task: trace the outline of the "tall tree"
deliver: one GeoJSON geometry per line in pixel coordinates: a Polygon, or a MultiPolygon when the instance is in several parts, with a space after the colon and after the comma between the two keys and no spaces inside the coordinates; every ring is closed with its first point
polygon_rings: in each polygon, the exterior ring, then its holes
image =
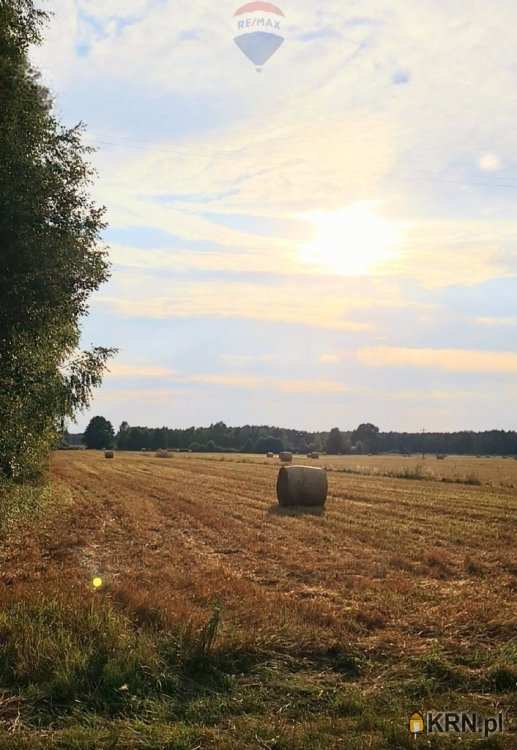
{"type": "Polygon", "coordinates": [[[326,445],[326,449],[327,453],[332,454],[341,454],[345,452],[345,442],[344,437],[340,430],[336,427],[331,430],[329,434],[326,445]]]}
{"type": "Polygon", "coordinates": [[[356,447],[361,443],[362,448],[368,452],[376,452],[379,448],[379,442],[380,431],[377,426],[370,423],[363,423],[355,430],[352,436],[353,441],[356,447]]]}
{"type": "Polygon", "coordinates": [[[84,444],[90,449],[104,449],[113,447],[115,433],[112,424],[108,420],[101,416],[96,416],[91,419],[85,431],[83,438],[84,444]]]}
{"type": "Polygon", "coordinates": [[[68,129],[61,126],[54,115],[50,96],[28,61],[29,45],[40,42],[40,33],[47,16],[34,7],[33,0],[0,0],[0,253],[2,261],[0,280],[0,474],[19,480],[35,477],[66,417],[71,417],[88,404],[93,388],[99,384],[107,360],[113,350],[96,348],[88,352],[78,352],[81,319],[88,309],[88,298],[108,276],[107,254],[99,247],[104,211],[92,202],[88,192],[94,174],[86,160],[89,150],[81,143],[82,125],[68,129]]]}
{"type": "Polygon", "coordinates": [[[116,444],[118,450],[128,450],[131,433],[131,429],[129,424],[127,421],[123,421],[120,425],[119,430],[116,437],[116,444]]]}

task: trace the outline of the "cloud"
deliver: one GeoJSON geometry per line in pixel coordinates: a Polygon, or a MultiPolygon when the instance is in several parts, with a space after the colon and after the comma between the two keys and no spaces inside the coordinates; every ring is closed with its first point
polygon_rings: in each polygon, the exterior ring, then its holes
{"type": "Polygon", "coordinates": [[[456,349],[429,349],[386,347],[370,347],[359,350],[358,359],[362,364],[372,367],[395,367],[436,369],[451,372],[462,373],[513,374],[517,373],[517,353],[512,352],[472,351],[456,349]]]}
{"type": "Polygon", "coordinates": [[[141,274],[118,273],[117,286],[111,293],[101,293],[96,300],[96,306],[101,306],[123,317],[157,319],[182,318],[243,319],[295,324],[312,327],[354,332],[372,331],[374,324],[363,318],[374,310],[387,309],[403,309],[407,306],[393,287],[379,285],[371,286],[342,281],[306,278],[297,280],[286,278],[272,279],[270,283],[230,281],[219,278],[209,281],[147,277],[141,274]]]}
{"type": "MultiPolygon", "coordinates": [[[[75,11],[84,27],[93,23],[103,32],[95,36],[90,55],[88,75],[94,77],[107,73],[129,83],[143,79],[155,88],[165,90],[212,88],[215,84],[230,90],[230,95],[247,92],[249,99],[253,98],[250,88],[259,89],[256,93],[265,102],[276,97],[272,86],[261,95],[259,87],[249,85],[250,80],[257,82],[254,68],[233,44],[235,6],[215,5],[207,0],[198,0],[195,4],[184,0],[171,3],[158,0],[133,0],[123,3],[113,0],[103,3],[98,0],[51,0],[49,4],[56,10],[55,26],[61,28],[63,11],[75,11]],[[186,32],[195,29],[198,44],[182,44],[186,32]]],[[[343,54],[347,57],[372,36],[376,23],[364,18],[365,23],[352,25],[353,15],[344,11],[338,2],[330,0],[322,11],[309,2],[302,2],[286,10],[289,44],[278,58],[277,81],[284,87],[289,79],[291,88],[302,88],[302,83],[289,75],[294,62],[302,66],[312,88],[321,76],[321,69],[332,69],[343,54]],[[309,33],[317,42],[319,55],[311,61],[306,54],[307,43],[300,38],[309,33]]],[[[48,64],[57,68],[56,61],[49,54],[48,64]]],[[[73,67],[73,57],[68,63],[73,67]]],[[[66,71],[59,71],[62,78],[66,71]]]]}
{"type": "MultiPolygon", "coordinates": [[[[388,400],[401,401],[411,401],[420,404],[430,401],[434,401],[438,402],[445,401],[451,401],[456,403],[459,400],[464,400],[472,398],[473,394],[462,389],[423,389],[411,389],[395,391],[385,391],[379,394],[378,390],[375,395],[388,400]]],[[[485,394],[476,394],[474,395],[487,395],[485,394]]]]}
{"type": "MultiPolygon", "coordinates": [[[[365,275],[374,278],[399,279],[414,279],[425,289],[438,289],[451,286],[469,286],[495,279],[517,275],[517,222],[508,220],[495,223],[489,220],[454,221],[450,220],[393,221],[393,233],[397,238],[397,245],[390,247],[390,253],[365,275]]],[[[209,238],[219,245],[212,250],[175,249],[171,239],[171,249],[138,248],[114,243],[109,251],[113,262],[122,267],[148,270],[157,269],[171,269],[177,272],[200,271],[225,272],[229,274],[271,274],[287,276],[329,277],[337,274],[346,278],[346,252],[353,256],[354,246],[343,245],[343,259],[339,259],[339,268],[331,268],[323,252],[321,263],[305,261],[307,243],[276,237],[258,237],[190,217],[185,225],[185,218],[177,222],[176,229],[189,237],[208,242],[209,238]]],[[[307,227],[307,236],[310,231],[309,222],[299,222],[307,227]]],[[[358,261],[352,257],[350,267],[354,267],[358,261]]],[[[383,222],[389,228],[390,222],[383,218],[383,222]]],[[[175,219],[174,211],[169,218],[175,219]]]]}
{"type": "Polygon", "coordinates": [[[423,287],[431,289],[452,286],[468,286],[482,283],[495,278],[514,276],[517,272],[517,222],[508,220],[496,222],[492,220],[426,220],[410,222],[406,226],[406,236],[399,254],[389,261],[382,270],[385,275],[417,279],[423,287]]]}
{"type": "Polygon", "coordinates": [[[178,378],[178,382],[211,385],[216,385],[248,389],[254,389],[264,387],[266,383],[265,379],[255,376],[251,376],[227,374],[219,374],[205,374],[182,376],[178,378]]]}
{"type": "Polygon", "coordinates": [[[344,393],[352,390],[344,384],[336,381],[314,380],[283,380],[277,387],[283,392],[288,393],[324,393],[335,394],[344,393]]]}
{"type": "Polygon", "coordinates": [[[451,162],[478,160],[481,169],[492,170],[516,150],[510,124],[517,118],[517,103],[503,94],[515,87],[504,61],[514,57],[513,47],[501,42],[495,55],[493,38],[507,39],[503,33],[517,17],[515,10],[505,3],[496,17],[487,20],[483,9],[475,3],[466,19],[464,7],[446,8],[424,2],[417,11],[409,0],[388,11],[379,0],[365,2],[360,19],[333,0],[320,9],[305,1],[287,13],[293,33],[275,67],[275,86],[249,85],[250,80],[225,27],[226,10],[202,0],[194,5],[133,0],[122,7],[115,1],[79,0],[78,5],[66,0],[58,5],[51,38],[76,39],[90,17],[103,29],[87,61],[74,59],[73,44],[64,47],[54,66],[51,45],[45,45],[46,67],[70,75],[89,86],[100,79],[119,91],[122,80],[130,87],[141,81],[170,103],[170,120],[191,120],[191,115],[174,109],[176,97],[187,93],[199,106],[207,89],[226,104],[229,117],[199,135],[194,128],[180,139],[166,128],[159,138],[131,140],[125,116],[120,129],[91,135],[116,146],[103,145],[97,161],[102,178],[98,184],[98,198],[108,206],[110,222],[115,226],[155,227],[182,237],[220,246],[201,258],[194,252],[139,254],[121,246],[112,249],[116,262],[136,267],[155,266],[222,270],[241,269],[258,274],[276,268],[317,273],[317,269],[302,269],[296,241],[281,235],[261,241],[254,234],[215,224],[202,215],[205,211],[293,218],[317,210],[333,211],[366,198],[392,199],[394,189],[402,192],[398,221],[407,222],[409,235],[396,260],[376,269],[376,274],[416,279],[428,288],[477,283],[516,271],[515,265],[502,258],[502,248],[516,247],[516,229],[503,221],[496,231],[493,221],[430,219],[403,214],[413,192],[425,189],[425,170],[429,168],[438,180],[451,162]],[[394,176],[401,158],[414,151],[418,162],[408,164],[412,182],[401,187],[394,176]],[[394,69],[397,80],[412,75],[406,98],[393,97],[388,77],[394,69]],[[297,42],[297,32],[318,37],[318,55],[307,56],[307,43],[297,42]],[[465,83],[479,76],[491,80],[491,86],[473,93],[465,83]],[[189,51],[181,41],[186,32],[195,29],[199,39],[189,51]],[[492,127],[499,153],[486,150],[487,133],[492,127]],[[442,105],[429,116],[429,101],[438,97],[442,105]],[[113,19],[132,19],[128,26],[109,26],[113,19]],[[421,49],[423,28],[433,47],[421,49]],[[429,66],[431,50],[434,59],[446,61],[443,66],[429,66]],[[347,39],[348,49],[332,37],[336,35],[347,39]],[[454,29],[454,56],[451,52],[450,29],[454,29]],[[375,52],[364,44],[376,40],[375,52]],[[347,51],[358,53],[346,63],[347,51]],[[239,115],[229,105],[238,101],[239,115]],[[163,203],[173,194],[173,203],[163,203]]]}
{"type": "Polygon", "coordinates": [[[323,120],[312,120],[303,103],[299,112],[259,115],[255,123],[232,126],[211,136],[208,147],[194,136],[181,145],[165,142],[139,152],[128,149],[123,161],[108,152],[99,154],[99,167],[106,176],[100,185],[99,196],[110,207],[110,220],[119,225],[153,226],[189,237],[194,226],[196,238],[240,245],[244,239],[249,244],[251,237],[201,218],[199,206],[192,203],[192,194],[201,197],[203,210],[224,213],[235,213],[290,218],[303,212],[336,209],[355,199],[359,192],[369,193],[376,191],[381,181],[393,165],[392,125],[384,118],[359,108],[348,111],[346,118],[336,113],[323,120]],[[172,184],[175,198],[172,205],[161,204],[157,199],[170,197],[172,184]]]}
{"type": "MultiPolygon", "coordinates": [[[[275,262],[269,247],[261,252],[257,250],[248,252],[230,247],[211,251],[197,252],[185,249],[181,250],[141,249],[117,245],[111,245],[110,250],[110,259],[118,266],[126,268],[135,268],[149,271],[153,269],[173,270],[178,273],[190,271],[206,271],[246,274],[283,273],[287,275],[296,269],[297,264],[291,253],[278,249],[275,262]],[[285,262],[279,265],[280,260],[285,262]]],[[[300,268],[298,263],[297,270],[302,273],[309,270],[300,268]]]]}
{"type": "Polygon", "coordinates": [[[188,384],[198,384],[211,385],[250,390],[261,389],[273,390],[288,394],[311,393],[343,393],[349,390],[347,386],[340,382],[315,379],[286,379],[271,377],[249,376],[238,374],[201,374],[183,376],[176,378],[177,382],[188,384]]]}
{"type": "Polygon", "coordinates": [[[277,359],[277,356],[273,354],[259,354],[255,355],[249,354],[244,355],[242,354],[221,354],[220,359],[226,363],[235,366],[243,366],[243,367],[255,364],[271,363],[277,359]]]}
{"type": "MultiPolygon", "coordinates": [[[[199,373],[183,374],[166,369],[148,366],[111,365],[111,373],[107,378],[108,385],[113,378],[135,379],[148,378],[166,379],[177,387],[189,386],[210,386],[249,390],[272,390],[284,393],[343,393],[350,389],[342,383],[318,378],[308,379],[286,378],[256,375],[244,375],[240,373],[199,373]]],[[[109,399],[118,398],[125,400],[137,395],[141,398],[151,399],[168,398],[177,395],[179,391],[168,388],[119,388],[115,391],[108,388],[104,393],[109,399]]]]}
{"type": "Polygon", "coordinates": [[[517,317],[478,317],[474,319],[477,324],[482,326],[493,327],[510,327],[517,326],[517,317]]]}
{"type": "Polygon", "coordinates": [[[183,399],[186,396],[184,391],[178,391],[168,388],[118,388],[114,390],[106,388],[95,393],[95,404],[100,405],[109,404],[115,402],[128,402],[136,405],[142,402],[147,402],[159,404],[163,404],[175,400],[180,394],[183,399]]]}
{"type": "Polygon", "coordinates": [[[161,366],[146,365],[126,364],[115,361],[109,364],[109,372],[106,378],[113,379],[163,379],[170,377],[173,373],[173,371],[161,366]]]}
{"type": "Polygon", "coordinates": [[[127,0],[122,4],[117,0],[78,0],[77,4],[84,13],[100,22],[115,18],[132,18],[139,17],[142,21],[146,11],[150,10],[153,5],[157,5],[156,0],[127,0]]]}
{"type": "MultiPolygon", "coordinates": [[[[517,222],[480,220],[462,221],[445,220],[397,221],[392,223],[383,217],[381,225],[388,228],[393,224],[392,234],[398,239],[384,259],[380,256],[376,264],[366,275],[373,279],[415,280],[425,289],[437,289],[453,286],[470,286],[517,274],[517,222]]],[[[229,275],[264,274],[289,277],[302,276],[318,279],[325,287],[332,275],[347,278],[346,254],[350,254],[350,268],[354,269],[358,262],[354,254],[354,247],[343,240],[343,257],[337,254],[338,244],[332,244],[330,253],[322,252],[321,262],[317,262],[317,246],[307,261],[305,249],[308,243],[276,237],[259,237],[201,220],[189,215],[187,227],[184,219],[177,222],[176,228],[190,238],[185,244],[195,239],[206,242],[211,237],[215,248],[201,251],[175,247],[182,240],[171,239],[171,249],[139,248],[114,243],[109,251],[113,262],[120,267],[146,270],[161,269],[178,272],[203,271],[229,275]],[[338,268],[331,267],[334,256],[338,268]]],[[[307,236],[310,231],[310,223],[300,221],[301,226],[306,226],[307,236]]],[[[371,306],[378,306],[376,298],[372,296],[371,306]]]]}

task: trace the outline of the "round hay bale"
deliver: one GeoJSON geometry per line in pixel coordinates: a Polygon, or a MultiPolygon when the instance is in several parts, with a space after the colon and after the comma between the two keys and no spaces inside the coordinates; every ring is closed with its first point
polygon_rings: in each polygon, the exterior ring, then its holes
{"type": "Polygon", "coordinates": [[[279,472],[277,483],[277,497],[281,507],[324,507],[328,491],[328,481],[326,472],[323,468],[302,466],[292,466],[290,467],[282,467],[279,472]]]}
{"type": "Polygon", "coordinates": [[[161,449],[156,452],[155,456],[159,458],[169,458],[171,455],[168,451],[164,449],[161,449]]]}
{"type": "Polygon", "coordinates": [[[309,454],[309,457],[313,459],[318,459],[320,458],[319,453],[315,452],[313,452],[309,454]]]}
{"type": "Polygon", "coordinates": [[[274,453],[270,452],[268,452],[267,455],[268,458],[274,458],[274,453]]]}
{"type": "Polygon", "coordinates": [[[279,453],[279,460],[285,463],[291,463],[293,459],[293,457],[292,453],[284,451],[279,453]]]}
{"type": "Polygon", "coordinates": [[[105,451],[104,456],[106,459],[113,459],[114,457],[114,452],[110,450],[106,450],[108,451],[105,451]]]}

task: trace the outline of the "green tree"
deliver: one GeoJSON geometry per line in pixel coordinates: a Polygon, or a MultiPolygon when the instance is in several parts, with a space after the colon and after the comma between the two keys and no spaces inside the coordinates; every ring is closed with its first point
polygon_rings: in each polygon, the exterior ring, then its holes
{"type": "Polygon", "coordinates": [[[326,445],[326,449],[327,453],[332,454],[341,454],[345,452],[346,444],[344,437],[340,430],[336,427],[331,430],[328,437],[326,445]]]}
{"type": "Polygon", "coordinates": [[[131,429],[129,424],[127,421],[123,421],[120,425],[119,430],[116,437],[116,444],[118,450],[128,450],[129,441],[131,433],[131,429]]]}
{"type": "Polygon", "coordinates": [[[354,432],[352,437],[354,444],[357,448],[361,444],[362,450],[368,452],[376,452],[379,448],[379,442],[380,432],[378,427],[370,423],[365,423],[360,425],[354,432]]]}
{"type": "Polygon", "coordinates": [[[112,424],[102,416],[95,416],[90,421],[84,433],[83,440],[88,449],[104,449],[113,447],[115,434],[112,424]]]}
{"type": "Polygon", "coordinates": [[[47,15],[35,9],[32,0],[0,0],[0,249],[2,264],[0,279],[0,474],[18,480],[37,477],[45,458],[61,432],[64,417],[72,417],[89,403],[92,389],[100,383],[107,359],[115,350],[96,348],[88,352],[78,352],[81,318],[87,313],[89,297],[109,275],[106,253],[98,247],[103,225],[103,209],[93,205],[88,192],[94,173],[85,160],[90,150],[81,143],[82,125],[69,129],[61,126],[53,114],[50,95],[28,62],[29,45],[40,42],[40,32],[47,15]]]}

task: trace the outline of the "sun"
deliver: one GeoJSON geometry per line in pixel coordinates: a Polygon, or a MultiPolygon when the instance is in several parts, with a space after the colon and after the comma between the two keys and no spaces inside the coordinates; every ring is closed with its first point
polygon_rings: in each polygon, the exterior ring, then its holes
{"type": "Polygon", "coordinates": [[[402,239],[402,231],[400,225],[385,218],[376,210],[376,204],[368,202],[360,202],[331,213],[315,212],[303,215],[313,224],[314,232],[312,240],[300,250],[300,259],[304,262],[315,266],[322,270],[349,276],[358,276],[371,274],[397,255],[402,239]]]}

